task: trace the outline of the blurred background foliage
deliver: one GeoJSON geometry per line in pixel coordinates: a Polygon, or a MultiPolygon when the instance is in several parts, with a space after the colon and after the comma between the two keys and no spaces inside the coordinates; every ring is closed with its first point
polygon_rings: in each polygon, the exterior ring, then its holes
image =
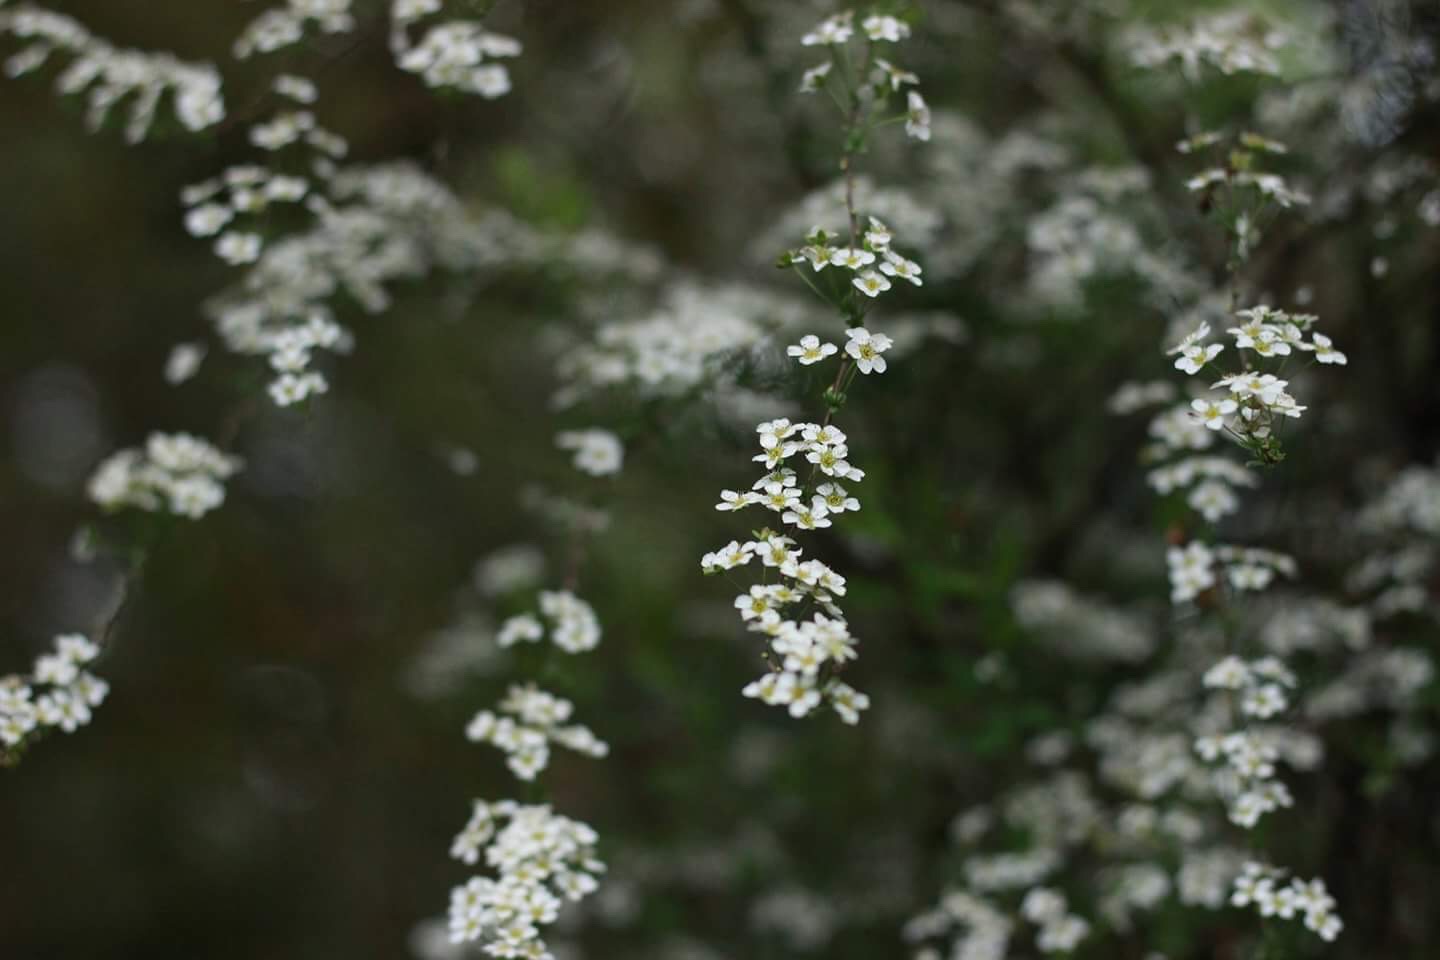
{"type": "MultiPolygon", "coordinates": [[[[1165,375],[1157,349],[1172,318],[1123,272],[1091,279],[1079,299],[1057,308],[1023,303],[1028,223],[1059,191],[1054,168],[1025,171],[999,206],[978,193],[955,141],[940,134],[925,152],[877,143],[866,172],[946,207],[926,285],[879,308],[942,311],[964,320],[963,343],[933,342],[857,388],[844,418],[866,478],[864,511],[824,549],[851,578],[850,613],[865,644],[855,679],[876,701],[861,727],[794,722],[737,694],[758,664],[731,616],[729,586],[700,576],[697,557],[741,532],[711,509],[717,489],[749,482],[750,427],[700,404],[662,406],[618,398],[557,415],[550,330],[578,331],[646,309],[669,279],[782,285],[758,239],[805,195],[830,181],[839,143],[829,116],[792,93],[805,60],[796,39],[829,5],[748,0],[501,0],[489,22],[525,43],[511,95],[495,103],[433,95],[391,66],[381,25],[283,54],[322,83],[321,121],[348,137],[356,160],[414,159],[477,211],[500,209],[549,232],[598,227],[661,253],[664,273],[649,290],[607,286],[541,267],[497,271],[457,300],[461,277],[403,287],[388,314],[346,316],[359,341],[323,400],[298,410],[248,409],[231,446],[248,460],[223,510],[201,523],[165,526],[100,669],[114,690],[91,729],[46,744],[0,778],[0,956],[25,960],[86,957],[345,958],[405,956],[465,870],[444,855],[471,798],[515,795],[498,753],[464,742],[463,723],[525,669],[501,658],[424,672],[440,633],[483,647],[488,626],[524,607],[480,597],[471,581],[476,560],[510,544],[541,545],[555,583],[568,547],[517,492],[585,490],[551,442],[557,425],[617,424],[632,444],[624,474],[602,495],[613,523],[591,546],[578,591],[598,607],[606,639],[550,683],[615,750],[605,762],[558,755],[546,777],[556,804],[600,830],[613,881],[566,935],[589,957],[900,957],[899,927],[956,876],[950,818],[1026,776],[1025,743],[1048,730],[1075,730],[1136,667],[1066,662],[1015,623],[1010,591],[1021,578],[1056,577],[1165,615],[1162,535],[1181,513],[1153,500],[1135,463],[1144,425],[1107,414],[1104,401],[1123,380],[1165,375]],[[757,903],[796,890],[812,936],[771,929],[757,903]]],[[[72,560],[72,534],[92,518],[82,486],[98,459],[158,428],[213,435],[259,387],[254,362],[213,350],[199,379],[175,388],[159,376],[170,345],[206,335],[200,306],[232,277],[181,225],[177,188],[251,156],[241,123],[128,147],[113,130],[86,136],[80,109],[30,78],[0,85],[0,395],[7,433],[0,463],[0,668],[23,664],[56,631],[85,628],[113,601],[114,567],[72,560]]],[[[1333,518],[1371,496],[1387,473],[1440,452],[1439,234],[1412,213],[1426,182],[1382,196],[1368,189],[1395,156],[1434,162],[1440,139],[1433,65],[1395,54],[1396,31],[1433,42],[1439,22],[1427,3],[1313,2],[1254,4],[1324,40],[1330,59],[1286,68],[1350,83],[1351,136],[1299,144],[1286,172],[1351,194],[1335,216],[1275,225],[1251,283],[1285,297],[1302,285],[1352,364],[1314,399],[1320,409],[1249,519],[1256,541],[1295,551],[1311,577],[1336,586],[1349,555],[1333,518]]],[[[1153,250],[1178,250],[1214,283],[1224,247],[1180,184],[1192,171],[1172,148],[1192,119],[1239,123],[1259,95],[1259,82],[1239,77],[1189,92],[1130,69],[1111,44],[1130,25],[1191,15],[1194,2],[1045,4],[934,0],[916,5],[905,64],[922,76],[929,101],[994,142],[1022,126],[1063,141],[1077,164],[1142,166],[1154,189],[1126,202],[1153,250]]],[[[1349,927],[1324,956],[1424,960],[1440,953],[1433,903],[1440,849],[1434,765],[1393,771],[1363,717],[1265,834],[1296,868],[1328,878],[1349,927]]],[[[55,2],[113,42],[226,64],[230,110],[240,116],[276,65],[232,63],[227,46],[261,5],[230,0],[55,2]]],[[[1239,958],[1252,917],[1176,906],[1082,957],[1239,958]]],[[[751,373],[766,390],[813,398],[771,364],[751,373]]]]}

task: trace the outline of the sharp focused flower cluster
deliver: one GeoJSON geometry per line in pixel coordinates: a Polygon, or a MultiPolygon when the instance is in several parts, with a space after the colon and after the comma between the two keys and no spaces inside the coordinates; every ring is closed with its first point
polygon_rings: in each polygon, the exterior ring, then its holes
{"type": "Polygon", "coordinates": [[[523,51],[519,41],[484,29],[478,21],[452,20],[429,26],[418,43],[411,41],[410,30],[414,23],[443,11],[443,0],[392,0],[391,48],[401,69],[419,75],[431,88],[447,88],[491,99],[499,98],[511,90],[511,80],[507,66],[491,61],[516,57],[523,51]]]}
{"type": "Polygon", "coordinates": [[[807,234],[805,246],[788,252],[782,257],[782,264],[799,266],[805,264],[817,274],[829,267],[850,271],[849,286],[871,300],[892,289],[892,280],[904,280],[916,286],[922,286],[920,265],[896,252],[891,248],[892,232],[880,221],[872,216],[860,246],[848,246],[838,237],[817,226],[807,234]]]}
{"type": "Polygon", "coordinates": [[[224,482],[242,467],[241,459],[224,453],[203,439],[185,433],[169,434],[155,432],[150,435],[144,448],[128,448],[114,453],[99,465],[89,481],[88,489],[91,500],[106,510],[117,510],[128,507],[197,519],[222,504],[225,497],[224,482]]]}
{"type": "MultiPolygon", "coordinates": [[[[759,504],[778,516],[781,530],[797,533],[830,528],[840,515],[861,509],[847,485],[863,481],[864,471],[850,464],[848,438],[830,419],[845,402],[845,391],[855,376],[884,373],[894,340],[861,324],[872,300],[893,287],[892,278],[922,286],[921,266],[893,249],[893,232],[880,218],[868,216],[863,231],[855,203],[854,157],[872,128],[878,125],[890,96],[919,83],[917,77],[874,55],[880,44],[899,42],[911,33],[907,22],[878,12],[858,19],[853,11],[831,16],[801,38],[802,45],[829,48],[830,60],[808,70],[801,81],[802,93],[828,88],[842,114],[847,139],[841,164],[848,240],[817,225],[807,234],[807,245],[781,254],[779,266],[793,269],[819,297],[847,319],[844,347],[809,332],[785,350],[801,366],[810,367],[838,355],[838,370],[824,397],[829,411],[822,422],[793,422],[785,416],[758,424],[760,452],[752,458],[767,470],[747,491],[723,490],[716,509],[727,513],[759,504]],[[863,53],[853,61],[847,45],[862,36],[863,53]]],[[[846,664],[857,657],[856,643],[837,601],[846,594],[846,579],[818,559],[806,559],[793,537],[765,526],[743,545],[737,540],[701,558],[702,570],[710,575],[759,561],[766,578],[735,598],[734,606],[748,629],[765,637],[768,671],[743,689],[744,696],[787,709],[792,717],[801,718],[828,702],[845,723],[857,723],[870,698],[838,679],[846,664]]],[[[908,90],[908,112],[888,119],[904,119],[909,136],[926,141],[930,136],[930,112],[917,91],[908,90]]]]}
{"type": "Polygon", "coordinates": [[[113,107],[122,100],[130,102],[125,137],[132,143],[142,141],[152,126],[161,100],[168,99],[173,105],[176,118],[187,131],[197,132],[218,124],[225,116],[221,77],[214,65],[184,62],[171,55],[116,48],[72,18],[31,5],[23,5],[0,13],[0,34],[10,34],[26,42],[26,46],[4,62],[4,72],[13,78],[41,68],[57,50],[73,59],[59,75],[55,84],[60,95],[87,95],[87,121],[92,129],[101,128],[113,107]]]}
{"type": "MultiPolygon", "coordinates": [[[[1160,493],[1187,491],[1187,503],[1212,523],[1238,511],[1240,503],[1236,488],[1256,486],[1258,482],[1246,468],[1220,457],[1191,455],[1212,447],[1214,437],[1224,437],[1241,446],[1260,464],[1276,464],[1285,457],[1279,434],[1282,423],[1300,418],[1307,409],[1290,391],[1291,379],[1282,378],[1287,362],[1308,356],[1321,365],[1344,365],[1348,360],[1327,336],[1313,329],[1317,318],[1260,305],[1235,312],[1236,325],[1227,329],[1230,343],[1213,341],[1211,325],[1203,321],[1169,350],[1176,369],[1193,376],[1224,366],[1220,359],[1231,345],[1239,358],[1239,367],[1220,373],[1207,390],[1184,404],[1167,408],[1151,420],[1150,434],[1159,442],[1148,452],[1152,460],[1179,455],[1179,459],[1150,471],[1149,482],[1160,493]]],[[[1204,577],[1176,590],[1177,600],[1192,599],[1204,577]]],[[[1190,569],[1200,570],[1206,558],[1198,554],[1186,561],[1190,569]]]]}
{"type": "MultiPolygon", "coordinates": [[[[744,695],[787,708],[793,717],[801,717],[828,701],[847,723],[857,723],[859,711],[867,708],[869,699],[835,677],[858,654],[836,599],[846,594],[845,578],[817,559],[804,560],[794,538],[765,528],[742,546],[737,540],[701,559],[705,573],[728,571],[758,560],[768,575],[773,570],[780,580],[752,585],[733,604],[749,629],[767,638],[767,657],[773,669],[744,689],[744,695]]],[[[746,491],[724,490],[715,509],[728,512],[758,505],[777,515],[780,523],[796,532],[830,528],[833,518],[860,509],[860,503],[842,483],[862,481],[864,472],[850,464],[846,435],[833,425],[814,423],[793,423],[784,418],[758,424],[760,451],[754,458],[769,470],[746,491]],[[790,462],[809,463],[807,480],[803,484],[790,462]]]]}
{"type": "Polygon", "coordinates": [[[108,694],[108,684],[84,669],[101,653],[98,646],[81,634],[66,634],[55,637],[53,650],[37,657],[29,674],[0,677],[0,761],[12,756],[39,732],[56,729],[69,733],[90,722],[93,709],[101,705],[108,694]]]}
{"type": "Polygon", "coordinates": [[[470,865],[482,861],[496,876],[476,876],[452,891],[448,918],[452,943],[480,941],[489,957],[551,960],[552,956],[540,934],[540,929],[555,922],[565,901],[580,901],[598,888],[598,877],[606,867],[596,856],[597,834],[588,825],[556,814],[547,805],[523,805],[508,800],[491,803],[476,800],[471,818],[452,845],[450,855],[470,865]]]}
{"type": "Polygon", "coordinates": [[[546,692],[531,684],[510,686],[507,696],[496,706],[501,716],[487,710],[478,712],[466,729],[466,737],[473,742],[488,742],[506,752],[508,767],[522,780],[533,780],[548,764],[551,743],[556,743],[586,755],[603,759],[608,753],[608,746],[582,724],[564,725],[573,713],[573,703],[546,692]]]}

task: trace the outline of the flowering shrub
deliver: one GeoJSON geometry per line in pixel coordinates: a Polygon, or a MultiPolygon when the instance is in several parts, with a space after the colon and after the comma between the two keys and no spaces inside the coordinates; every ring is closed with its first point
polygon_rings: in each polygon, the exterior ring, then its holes
{"type": "Polygon", "coordinates": [[[1434,329],[1440,24],[1422,3],[1192,6],[1173,2],[762,4],[750,0],[554,5],[486,0],[290,0],[152,5],[143,19],[81,3],[0,1],[7,256],[6,403],[4,657],[0,696],[0,818],[24,877],[0,926],[0,953],[482,956],[555,960],[604,957],[1222,958],[1430,957],[1440,942],[1426,899],[1440,855],[1433,819],[1440,507],[1440,337],[1434,329]]]}

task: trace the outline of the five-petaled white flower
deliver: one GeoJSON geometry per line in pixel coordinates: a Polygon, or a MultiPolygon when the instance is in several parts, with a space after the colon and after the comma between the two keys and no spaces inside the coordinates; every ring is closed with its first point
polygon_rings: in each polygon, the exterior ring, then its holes
{"type": "Polygon", "coordinates": [[[891,289],[891,283],[885,276],[873,270],[866,270],[851,281],[855,287],[867,296],[872,298],[876,297],[881,293],[891,289]]]}
{"type": "Polygon", "coordinates": [[[909,36],[910,32],[909,25],[893,16],[883,15],[873,15],[866,18],[862,23],[862,27],[869,38],[873,41],[880,41],[897,42],[909,36]]]}
{"type": "Polygon", "coordinates": [[[897,277],[907,280],[917,286],[921,286],[922,282],[920,278],[921,268],[919,264],[889,250],[885,250],[885,260],[879,265],[879,269],[888,276],[897,277]]]}
{"type": "Polygon", "coordinates": [[[860,248],[847,247],[834,250],[830,261],[833,265],[846,267],[854,271],[874,263],[876,259],[875,254],[860,248]]]}
{"type": "Polygon", "coordinates": [[[836,353],[839,349],[835,344],[828,342],[821,342],[815,334],[803,336],[798,345],[791,345],[787,347],[787,355],[797,359],[801,365],[810,365],[820,361],[836,353]]]}
{"type": "Polygon", "coordinates": [[[1212,430],[1220,430],[1224,425],[1224,418],[1236,412],[1238,404],[1234,401],[1227,398],[1218,401],[1201,399],[1192,400],[1191,407],[1200,418],[1206,427],[1212,430]]]}
{"type": "Polygon", "coordinates": [[[873,334],[864,327],[855,327],[847,330],[848,341],[845,348],[847,354],[854,359],[859,370],[865,374],[886,372],[887,364],[882,354],[894,344],[891,338],[883,334],[873,334]]]}
{"type": "Polygon", "coordinates": [[[1348,357],[1342,352],[1333,348],[1331,339],[1323,334],[1312,333],[1312,347],[1317,361],[1324,364],[1330,364],[1347,365],[1348,357]]]}

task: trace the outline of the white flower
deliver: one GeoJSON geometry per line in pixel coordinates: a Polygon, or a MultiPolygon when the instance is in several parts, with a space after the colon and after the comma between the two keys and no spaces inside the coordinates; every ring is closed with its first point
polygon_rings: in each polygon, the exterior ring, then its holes
{"type": "Polygon", "coordinates": [[[831,680],[825,690],[826,698],[844,723],[855,726],[859,721],[860,712],[869,708],[870,700],[867,695],[838,680],[831,680]]]}
{"type": "Polygon", "coordinates": [[[1239,506],[1239,500],[1229,486],[1217,480],[1208,480],[1197,485],[1187,497],[1187,503],[1204,516],[1206,520],[1213,523],[1225,516],[1236,512],[1239,506]]]}
{"type": "Polygon", "coordinates": [[[1288,706],[1288,701],[1279,685],[1270,683],[1249,690],[1242,699],[1241,710],[1245,715],[1265,719],[1284,711],[1288,706]]]}
{"type": "Polygon", "coordinates": [[[542,615],[552,622],[551,640],[558,647],[568,653],[575,654],[593,649],[598,645],[602,634],[600,625],[592,607],[573,593],[566,591],[547,591],[540,594],[540,607],[542,615]]]}
{"type": "Polygon", "coordinates": [[[250,264],[259,258],[262,247],[262,238],[257,234],[231,231],[223,234],[218,238],[214,247],[216,255],[231,265],[250,264]]]}
{"type": "Polygon", "coordinates": [[[1172,602],[1181,603],[1192,599],[1215,585],[1215,580],[1213,572],[1214,554],[1207,545],[1200,541],[1192,541],[1184,547],[1172,547],[1167,552],[1167,561],[1172,591],[1172,602]]]}
{"type": "Polygon", "coordinates": [[[1042,927],[1035,945],[1043,952],[1071,952],[1089,934],[1089,923],[1079,916],[1070,915],[1045,923],[1042,927]]]}
{"type": "Polygon", "coordinates": [[[300,76],[285,74],[281,74],[275,78],[272,88],[276,93],[302,104],[313,104],[318,98],[318,92],[314,83],[308,79],[300,76]]]}
{"type": "Polygon", "coordinates": [[[535,615],[527,613],[511,617],[502,624],[496,635],[496,643],[501,647],[508,647],[520,642],[538,642],[543,636],[543,626],[535,615]]]}
{"type": "Polygon", "coordinates": [[[578,431],[563,431],[556,435],[555,442],[559,448],[574,451],[573,465],[581,471],[597,477],[618,474],[623,462],[623,446],[618,436],[607,430],[592,428],[578,431]]]}
{"type": "Polygon", "coordinates": [[[869,219],[869,227],[865,234],[865,241],[873,248],[877,250],[886,250],[893,240],[893,235],[888,227],[872,215],[869,219]]]}
{"type": "Polygon", "coordinates": [[[1206,687],[1239,690],[1250,682],[1250,670],[1247,664],[1239,658],[1232,655],[1226,657],[1209,669],[1203,677],[1203,683],[1206,687]]]}
{"type": "Polygon", "coordinates": [[[801,42],[804,46],[827,45],[838,45],[846,43],[853,34],[853,13],[846,12],[830,17],[823,21],[813,30],[802,36],[801,42]]]}
{"type": "Polygon", "coordinates": [[[201,237],[214,236],[234,218],[234,213],[230,207],[216,203],[206,203],[188,210],[184,220],[185,228],[192,236],[201,237]]]}
{"type": "Polygon", "coordinates": [[[816,493],[825,503],[828,510],[832,515],[848,511],[858,511],[861,503],[854,497],[849,495],[845,488],[837,483],[823,483],[816,488],[816,493]]]}
{"type": "Polygon", "coordinates": [[[549,806],[521,805],[509,800],[488,804],[477,800],[470,820],[451,846],[452,855],[468,863],[484,862],[497,876],[475,876],[451,892],[449,916],[450,939],[456,943],[479,941],[481,950],[492,957],[543,960],[552,956],[540,936],[540,927],[556,922],[563,900],[579,901],[597,889],[595,875],[604,872],[606,866],[595,857],[596,832],[586,824],[554,814],[549,806]]]}
{"type": "Polygon", "coordinates": [[[787,355],[797,359],[800,364],[809,365],[820,361],[836,353],[839,349],[835,344],[828,342],[821,342],[817,335],[804,335],[800,340],[798,345],[791,345],[786,348],[787,355]]]}
{"type": "Polygon", "coordinates": [[[845,247],[836,249],[831,256],[831,263],[836,266],[840,266],[855,270],[874,263],[876,259],[875,254],[860,248],[845,247]]]}
{"type": "Polygon", "coordinates": [[[880,264],[879,269],[888,276],[897,277],[907,280],[917,286],[921,286],[922,282],[920,278],[921,269],[920,265],[897,254],[892,251],[885,250],[885,260],[880,264]]]}
{"type": "Polygon", "coordinates": [[[823,500],[817,497],[810,506],[798,503],[782,514],[782,522],[794,525],[801,529],[817,529],[830,527],[833,523],[828,517],[828,509],[825,505],[823,500]]]}
{"type": "Polygon", "coordinates": [[[883,334],[871,334],[866,328],[858,327],[846,330],[848,341],[844,351],[855,360],[857,366],[863,374],[886,372],[887,364],[882,354],[893,345],[892,339],[883,334]]]}
{"type": "Polygon", "coordinates": [[[892,16],[872,15],[862,20],[862,28],[872,41],[897,42],[910,36],[910,29],[908,24],[892,16]]]}
{"type": "Polygon", "coordinates": [[[827,61],[810,68],[804,71],[799,89],[803,93],[810,93],[818,90],[821,84],[831,71],[833,64],[827,61]]]}
{"type": "Polygon", "coordinates": [[[1195,344],[1182,347],[1180,355],[1173,364],[1175,368],[1192,375],[1198,373],[1206,364],[1215,359],[1224,349],[1223,344],[1213,344],[1207,345],[1195,344]]]}
{"type": "Polygon", "coordinates": [[[1235,413],[1239,405],[1234,401],[1227,398],[1217,401],[1198,399],[1192,400],[1191,407],[1208,429],[1219,430],[1224,426],[1225,418],[1235,413]]]}
{"type": "Polygon", "coordinates": [[[164,511],[195,519],[224,502],[224,488],[221,482],[240,470],[241,460],[224,454],[206,442],[190,435],[152,433],[144,450],[132,448],[119,451],[101,463],[92,476],[88,486],[90,498],[107,511],[130,507],[151,511],[164,511]]]}
{"type": "Polygon", "coordinates": [[[278,406],[285,407],[302,401],[312,395],[328,392],[328,383],[323,376],[315,372],[309,372],[303,374],[285,373],[270,384],[268,390],[272,399],[278,406]]]}
{"type": "Polygon", "coordinates": [[[1210,327],[1206,322],[1201,324],[1167,352],[1172,355],[1176,354],[1180,355],[1174,364],[1175,368],[1192,375],[1196,373],[1206,364],[1215,358],[1223,349],[1223,345],[1217,344],[1206,345],[1201,342],[1210,334],[1210,327]]]}
{"type": "Polygon", "coordinates": [[[178,385],[193,377],[198,370],[206,355],[207,349],[203,343],[182,343],[174,346],[167,359],[164,370],[164,378],[170,385],[178,385]]]}
{"type": "Polygon", "coordinates": [[[892,285],[886,277],[873,270],[866,270],[852,280],[852,284],[859,290],[867,296],[873,298],[890,289],[892,285]]]}
{"type": "Polygon", "coordinates": [[[716,504],[715,509],[722,512],[735,511],[761,501],[761,497],[752,491],[740,492],[729,490],[721,490],[721,503],[716,504]]]}
{"type": "Polygon", "coordinates": [[[1319,333],[1312,333],[1312,348],[1315,354],[1317,361],[1323,364],[1333,364],[1344,365],[1348,363],[1348,359],[1345,354],[1333,348],[1331,338],[1319,333]]]}
{"type": "Polygon", "coordinates": [[[911,90],[907,95],[906,134],[912,138],[927,143],[931,137],[931,112],[921,95],[916,91],[911,90]]]}
{"type": "Polygon", "coordinates": [[[737,541],[732,541],[718,551],[706,554],[701,558],[702,570],[707,573],[715,572],[732,569],[738,566],[746,564],[754,557],[754,551],[748,543],[744,548],[737,541]]]}

